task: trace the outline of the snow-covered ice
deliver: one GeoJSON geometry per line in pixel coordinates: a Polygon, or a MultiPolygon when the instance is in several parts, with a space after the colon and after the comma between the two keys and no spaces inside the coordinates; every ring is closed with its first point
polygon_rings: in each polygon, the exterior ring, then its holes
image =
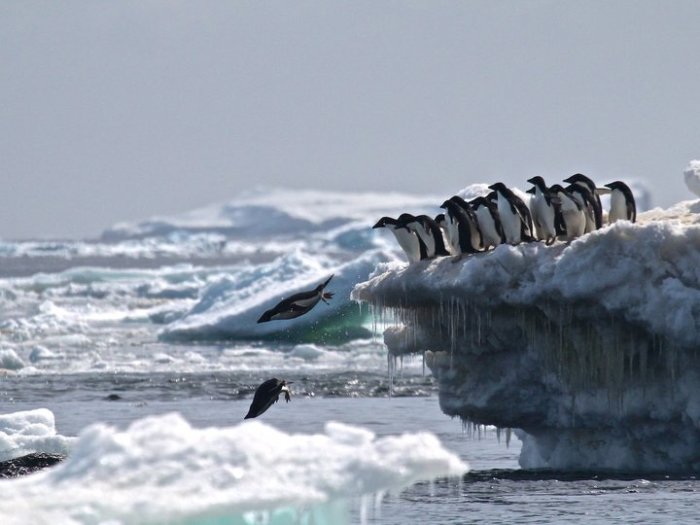
{"type": "Polygon", "coordinates": [[[38,452],[60,454],[64,455],[68,453],[75,438],[63,436],[57,433],[53,412],[46,409],[38,409],[34,410],[0,415],[0,461],[5,461],[38,452]]]}
{"type": "Polygon", "coordinates": [[[3,523],[112,523],[116,524],[143,523],[327,523],[340,524],[348,522],[348,498],[400,489],[419,480],[427,480],[442,476],[461,476],[468,468],[455,454],[445,450],[434,435],[425,433],[380,437],[365,429],[329,422],[322,434],[288,434],[257,421],[248,421],[232,427],[195,429],[177,413],[137,420],[122,432],[102,424],[92,425],[81,432],[68,459],[58,466],[26,478],[0,482],[3,497],[0,506],[3,523]]]}
{"type": "Polygon", "coordinates": [[[523,444],[521,465],[534,468],[665,470],[700,470],[700,382],[700,232],[700,203],[691,200],[667,210],[656,209],[640,214],[638,223],[619,222],[567,244],[557,243],[549,248],[541,243],[506,246],[456,262],[446,258],[409,265],[395,262],[380,265],[369,280],[354,287],[353,299],[370,304],[384,324],[399,324],[384,334],[391,353],[426,352],[426,363],[439,380],[442,410],[468,421],[520,429],[523,444]]]}

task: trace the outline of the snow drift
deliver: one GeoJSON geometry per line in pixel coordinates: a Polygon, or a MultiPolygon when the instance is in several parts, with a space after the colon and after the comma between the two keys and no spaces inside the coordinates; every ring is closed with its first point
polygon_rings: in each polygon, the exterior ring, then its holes
{"type": "Polygon", "coordinates": [[[3,496],[0,506],[3,523],[191,523],[268,523],[300,523],[339,524],[348,522],[348,498],[399,489],[417,481],[443,476],[457,476],[466,472],[467,466],[454,455],[443,448],[436,437],[427,433],[408,434],[378,438],[367,430],[338,423],[327,423],[324,434],[287,434],[257,421],[249,421],[233,427],[195,429],[177,413],[135,421],[123,432],[102,424],[89,426],[79,436],[68,459],[56,467],[23,479],[0,482],[3,496]]]}
{"type": "Polygon", "coordinates": [[[523,442],[521,465],[530,468],[700,471],[700,307],[700,202],[686,202],[668,210],[655,209],[640,215],[639,223],[619,222],[567,244],[558,243],[550,247],[537,243],[506,246],[454,263],[450,257],[408,265],[396,263],[380,265],[370,279],[354,288],[353,299],[370,304],[383,323],[399,323],[384,334],[390,353],[426,352],[426,362],[440,382],[440,402],[444,412],[467,421],[517,429],[523,442]]]}

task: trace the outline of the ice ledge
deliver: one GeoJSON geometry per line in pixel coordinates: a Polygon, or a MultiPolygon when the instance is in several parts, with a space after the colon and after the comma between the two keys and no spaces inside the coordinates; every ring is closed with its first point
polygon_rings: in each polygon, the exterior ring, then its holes
{"type": "Polygon", "coordinates": [[[382,264],[367,282],[356,285],[351,297],[370,304],[381,317],[400,324],[384,332],[391,353],[427,351],[426,362],[439,381],[442,411],[474,422],[521,429],[524,443],[521,464],[531,468],[700,471],[700,368],[697,352],[700,347],[700,236],[700,202],[686,202],[668,210],[653,210],[642,215],[638,224],[618,223],[565,245],[524,244],[516,247],[506,246],[455,263],[447,258],[412,265],[382,264]]]}

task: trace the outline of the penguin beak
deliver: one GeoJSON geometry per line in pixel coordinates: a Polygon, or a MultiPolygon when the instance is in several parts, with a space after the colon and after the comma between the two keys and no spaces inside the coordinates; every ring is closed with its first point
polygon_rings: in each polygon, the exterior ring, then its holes
{"type": "Polygon", "coordinates": [[[384,227],[383,221],[381,219],[373,226],[371,227],[374,229],[384,227]]]}
{"type": "Polygon", "coordinates": [[[292,381],[286,381],[286,385],[290,385],[295,383],[292,381]]]}
{"type": "Polygon", "coordinates": [[[323,285],[323,288],[325,288],[329,283],[334,276],[334,274],[332,274],[325,282],[323,285]]]}

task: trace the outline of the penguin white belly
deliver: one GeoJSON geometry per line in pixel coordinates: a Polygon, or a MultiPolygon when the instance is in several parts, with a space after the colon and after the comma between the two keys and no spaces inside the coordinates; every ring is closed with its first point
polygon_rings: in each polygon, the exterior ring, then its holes
{"type": "Polygon", "coordinates": [[[396,229],[392,228],[391,230],[394,234],[399,244],[406,254],[409,262],[415,262],[420,260],[420,247],[418,239],[415,234],[403,228],[396,229]]]}
{"type": "Polygon", "coordinates": [[[506,242],[510,244],[517,244],[521,242],[521,222],[520,215],[516,212],[514,213],[511,209],[509,201],[499,195],[497,205],[502,225],[506,239],[506,242]]]}
{"type": "Polygon", "coordinates": [[[615,189],[611,191],[610,203],[611,207],[608,216],[610,225],[619,220],[627,220],[628,216],[627,209],[627,203],[624,194],[620,191],[615,189]]]}
{"type": "Polygon", "coordinates": [[[412,223],[409,227],[413,232],[421,238],[426,247],[427,256],[431,257],[435,256],[436,249],[435,240],[431,232],[426,231],[426,229],[420,224],[412,223]]]}
{"type": "Polygon", "coordinates": [[[543,240],[547,240],[556,236],[556,231],[554,223],[555,216],[553,207],[548,205],[544,195],[540,194],[539,189],[537,194],[532,200],[532,209],[533,221],[536,227],[538,239],[543,240]]]}
{"type": "Polygon", "coordinates": [[[308,298],[294,301],[293,305],[304,308],[312,306],[319,302],[320,298],[320,294],[308,298]]]}
{"type": "Polygon", "coordinates": [[[501,242],[501,238],[497,231],[494,219],[490,212],[486,206],[479,206],[476,211],[479,228],[481,232],[483,240],[483,247],[485,249],[491,246],[498,246],[501,242]]]}
{"type": "Polygon", "coordinates": [[[572,192],[572,196],[581,207],[584,213],[586,223],[584,232],[589,233],[596,230],[596,225],[595,221],[594,210],[588,205],[586,203],[580,193],[572,192]]]}
{"type": "Polygon", "coordinates": [[[584,212],[578,207],[576,202],[564,195],[560,194],[561,203],[562,209],[561,209],[563,218],[567,232],[567,239],[571,240],[581,236],[585,233],[586,219],[584,212]]]}
{"type": "Polygon", "coordinates": [[[458,225],[451,215],[447,214],[446,217],[446,225],[449,236],[449,242],[452,248],[452,252],[455,254],[459,254],[461,253],[459,241],[459,234],[458,225]]]}

